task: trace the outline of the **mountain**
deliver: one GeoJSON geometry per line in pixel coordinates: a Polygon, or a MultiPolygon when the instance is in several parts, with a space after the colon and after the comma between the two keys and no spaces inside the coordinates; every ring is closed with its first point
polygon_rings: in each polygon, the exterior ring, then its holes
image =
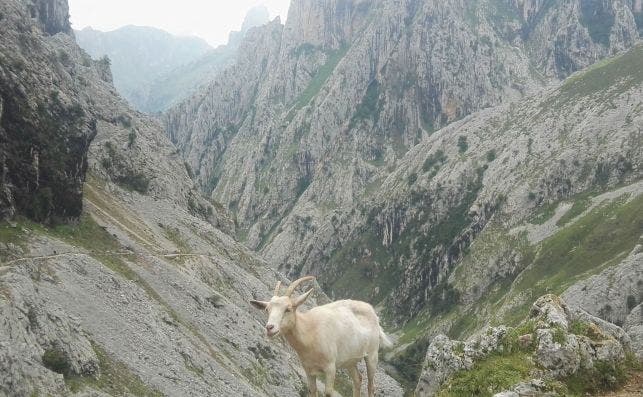
{"type": "Polygon", "coordinates": [[[75,33],[77,43],[95,59],[99,59],[106,56],[110,59],[116,88],[128,101],[141,110],[145,110],[145,104],[148,99],[147,87],[160,77],[178,67],[196,60],[212,49],[204,40],[194,37],[178,37],[164,31],[155,28],[134,26],[126,26],[110,32],[101,32],[88,27],[75,33]]]}
{"type": "MultiPolygon", "coordinates": [[[[27,1],[9,0],[0,2],[0,70],[2,183],[0,242],[0,395],[20,396],[125,395],[147,396],[170,395],[195,395],[299,396],[306,379],[291,350],[282,343],[268,343],[264,336],[264,315],[250,306],[248,299],[268,297],[277,280],[288,281],[229,235],[236,229],[226,210],[198,194],[189,169],[155,120],[130,108],[113,87],[107,62],[93,60],[75,42],[68,30],[46,31],[58,14],[33,14],[27,1]]],[[[387,395],[401,395],[398,384],[382,373],[379,378],[387,395]]],[[[327,298],[319,292],[314,300],[322,302],[327,298]]]]}
{"type": "Polygon", "coordinates": [[[152,113],[163,111],[194,93],[199,87],[207,85],[222,69],[230,65],[234,60],[239,43],[248,31],[269,21],[269,14],[266,6],[258,6],[251,9],[247,14],[240,31],[231,32],[228,44],[213,49],[203,40],[193,37],[177,37],[158,29],[147,27],[127,26],[107,33],[87,28],[74,32],[79,45],[95,59],[107,56],[111,60],[115,86],[120,94],[126,98],[134,107],[142,111],[152,113]]]}
{"type": "MultiPolygon", "coordinates": [[[[529,305],[544,293],[558,293],[609,268],[640,260],[636,254],[641,235],[640,211],[641,143],[640,2],[492,0],[478,1],[323,1],[293,0],[285,26],[276,21],[249,33],[235,61],[205,90],[165,112],[164,127],[192,169],[202,191],[231,211],[236,220],[238,238],[279,270],[292,277],[313,273],[331,297],[352,297],[376,303],[388,325],[399,331],[398,350],[389,357],[403,383],[414,389],[426,348],[439,332],[464,339],[489,324],[515,325],[528,314],[529,305]]],[[[588,307],[587,299],[578,304],[593,315],[623,324],[643,298],[641,274],[629,272],[634,281],[619,298],[631,301],[615,318],[608,314],[617,303],[602,295],[601,308],[588,307]]],[[[635,333],[640,319],[625,328],[635,333]]]]}
{"type": "Polygon", "coordinates": [[[269,15],[266,6],[258,6],[251,9],[244,20],[241,30],[231,32],[228,43],[211,50],[192,62],[179,66],[155,79],[150,85],[147,94],[147,102],[140,108],[144,111],[153,112],[164,111],[197,92],[200,88],[205,87],[224,69],[233,64],[240,42],[250,29],[269,23],[269,15]]]}

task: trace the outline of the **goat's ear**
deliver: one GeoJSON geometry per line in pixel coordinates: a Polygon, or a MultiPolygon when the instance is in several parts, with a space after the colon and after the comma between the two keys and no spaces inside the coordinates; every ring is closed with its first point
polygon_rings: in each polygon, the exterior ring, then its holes
{"type": "Polygon", "coordinates": [[[268,304],[268,302],[254,300],[250,300],[250,303],[255,307],[258,309],[263,310],[265,310],[268,304]]]}
{"type": "Polygon", "coordinates": [[[313,291],[314,288],[311,288],[310,290],[294,299],[292,304],[293,304],[294,307],[297,307],[304,303],[309,296],[313,291]]]}

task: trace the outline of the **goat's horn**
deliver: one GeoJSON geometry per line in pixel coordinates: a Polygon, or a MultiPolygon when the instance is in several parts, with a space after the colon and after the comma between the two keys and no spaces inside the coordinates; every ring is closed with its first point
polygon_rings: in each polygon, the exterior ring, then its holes
{"type": "Polygon", "coordinates": [[[288,287],[285,296],[291,296],[292,294],[298,286],[300,284],[303,282],[313,280],[316,278],[313,276],[307,276],[299,279],[291,283],[288,287]]]}
{"type": "Polygon", "coordinates": [[[278,281],[274,290],[273,296],[279,296],[280,289],[281,285],[281,281],[278,281]]]}

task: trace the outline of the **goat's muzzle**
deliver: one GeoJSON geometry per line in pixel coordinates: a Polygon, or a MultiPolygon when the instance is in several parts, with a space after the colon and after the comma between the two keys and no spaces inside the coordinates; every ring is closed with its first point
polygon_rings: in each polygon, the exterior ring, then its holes
{"type": "Polygon", "coordinates": [[[267,324],[266,327],[266,332],[268,337],[272,337],[278,334],[279,332],[279,330],[275,328],[276,327],[272,324],[267,324]]]}

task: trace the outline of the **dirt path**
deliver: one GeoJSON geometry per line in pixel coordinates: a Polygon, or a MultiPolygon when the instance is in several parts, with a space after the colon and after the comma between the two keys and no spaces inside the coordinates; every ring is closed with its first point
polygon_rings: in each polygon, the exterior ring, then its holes
{"type": "Polygon", "coordinates": [[[633,374],[628,382],[624,387],[617,391],[604,394],[599,396],[606,397],[643,397],[643,371],[638,371],[633,374]]]}

